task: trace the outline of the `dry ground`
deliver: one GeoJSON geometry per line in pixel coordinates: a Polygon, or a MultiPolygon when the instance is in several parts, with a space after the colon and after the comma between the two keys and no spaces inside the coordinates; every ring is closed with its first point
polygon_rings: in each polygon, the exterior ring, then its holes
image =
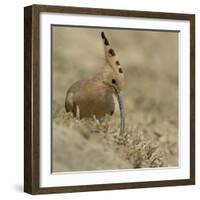
{"type": "Polygon", "coordinates": [[[90,170],[116,169],[129,168],[142,168],[172,166],[178,166],[178,113],[177,109],[178,93],[178,46],[178,34],[173,32],[168,32],[117,30],[104,30],[112,45],[124,70],[126,83],[124,90],[125,105],[126,111],[126,130],[123,136],[119,136],[119,114],[117,106],[114,116],[107,116],[100,122],[95,119],[87,119],[80,120],[73,118],[71,114],[65,112],[64,103],[66,91],[73,82],[80,79],[89,78],[100,70],[105,65],[103,48],[100,35],[101,29],[93,29],[62,27],[53,27],[52,67],[53,73],[53,114],[52,118],[53,128],[53,155],[52,164],[54,172],[72,171],[81,170],[85,171],[90,170]]]}

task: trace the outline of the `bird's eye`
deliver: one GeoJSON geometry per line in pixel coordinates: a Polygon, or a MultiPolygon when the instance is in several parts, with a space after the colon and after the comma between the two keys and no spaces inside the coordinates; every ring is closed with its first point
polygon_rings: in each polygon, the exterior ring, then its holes
{"type": "Polygon", "coordinates": [[[114,79],[112,79],[112,83],[115,84],[116,84],[116,80],[114,79]]]}

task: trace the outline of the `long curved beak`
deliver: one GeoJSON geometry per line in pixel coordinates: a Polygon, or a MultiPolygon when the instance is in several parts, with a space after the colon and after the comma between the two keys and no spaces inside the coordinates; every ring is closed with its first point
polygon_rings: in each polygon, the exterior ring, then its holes
{"type": "Polygon", "coordinates": [[[123,97],[121,93],[122,92],[119,92],[115,91],[115,94],[117,98],[119,106],[120,114],[120,134],[123,134],[125,127],[125,115],[124,102],[123,97]]]}

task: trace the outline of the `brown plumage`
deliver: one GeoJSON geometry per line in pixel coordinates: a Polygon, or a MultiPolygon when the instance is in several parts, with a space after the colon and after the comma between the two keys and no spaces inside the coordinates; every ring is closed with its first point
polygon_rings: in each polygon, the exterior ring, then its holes
{"type": "Polygon", "coordinates": [[[102,71],[92,78],[87,80],[80,80],[74,83],[68,90],[66,95],[65,104],[65,108],[67,112],[72,112],[74,116],[82,118],[87,118],[95,116],[98,119],[103,117],[107,114],[113,115],[115,107],[114,99],[113,95],[115,95],[119,104],[120,114],[121,119],[120,132],[124,132],[125,120],[123,100],[121,93],[121,91],[124,85],[124,76],[123,71],[120,65],[120,63],[116,58],[116,54],[114,50],[110,46],[110,44],[104,33],[102,31],[101,35],[103,42],[104,46],[105,58],[108,65],[102,71]]]}

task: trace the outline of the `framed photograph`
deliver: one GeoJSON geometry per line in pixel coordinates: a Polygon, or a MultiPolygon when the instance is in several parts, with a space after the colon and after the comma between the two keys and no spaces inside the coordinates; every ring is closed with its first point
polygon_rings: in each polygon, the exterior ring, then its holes
{"type": "Polygon", "coordinates": [[[195,16],[191,14],[169,13],[123,10],[37,5],[33,5],[24,8],[24,95],[24,191],[33,194],[72,192],[165,186],[190,185],[195,183],[195,16]]]}

